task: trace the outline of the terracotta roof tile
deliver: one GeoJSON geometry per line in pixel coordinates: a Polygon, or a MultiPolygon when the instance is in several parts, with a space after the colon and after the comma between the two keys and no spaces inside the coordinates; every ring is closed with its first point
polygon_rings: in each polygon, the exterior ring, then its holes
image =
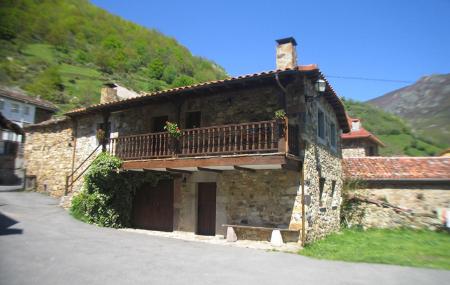
{"type": "Polygon", "coordinates": [[[346,177],[351,179],[372,180],[407,180],[422,179],[426,180],[441,179],[450,179],[450,157],[355,157],[353,158],[347,158],[343,159],[344,172],[346,177]]]}

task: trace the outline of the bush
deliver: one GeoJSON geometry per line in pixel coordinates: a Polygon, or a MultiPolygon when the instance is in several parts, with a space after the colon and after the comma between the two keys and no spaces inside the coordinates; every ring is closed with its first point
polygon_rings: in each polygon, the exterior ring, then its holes
{"type": "Polygon", "coordinates": [[[85,222],[92,223],[101,226],[117,228],[130,226],[132,203],[135,191],[144,184],[156,185],[161,178],[169,178],[169,175],[140,172],[119,172],[122,161],[116,157],[110,155],[106,153],[101,153],[94,161],[84,178],[84,184],[81,192],[73,198],[71,208],[71,214],[76,218],[85,222]]]}

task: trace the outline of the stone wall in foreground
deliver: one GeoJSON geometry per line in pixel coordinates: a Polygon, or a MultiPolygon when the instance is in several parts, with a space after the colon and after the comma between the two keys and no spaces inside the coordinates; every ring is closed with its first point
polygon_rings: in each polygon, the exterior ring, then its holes
{"type": "Polygon", "coordinates": [[[36,190],[40,192],[45,192],[55,197],[60,197],[64,194],[65,184],[65,177],[70,172],[72,164],[72,151],[73,147],[72,132],[72,123],[69,119],[34,127],[26,128],[26,138],[24,148],[24,152],[25,166],[27,170],[27,175],[32,175],[36,176],[36,190]]]}
{"type": "Polygon", "coordinates": [[[437,212],[439,208],[450,208],[450,185],[417,185],[385,185],[382,187],[360,189],[355,192],[360,196],[374,200],[383,201],[404,209],[407,211],[397,211],[390,207],[385,207],[370,203],[362,202],[357,204],[353,204],[352,210],[346,214],[346,219],[349,226],[361,226],[364,228],[388,228],[405,227],[435,229],[442,225],[441,221],[437,216],[437,212]]]}

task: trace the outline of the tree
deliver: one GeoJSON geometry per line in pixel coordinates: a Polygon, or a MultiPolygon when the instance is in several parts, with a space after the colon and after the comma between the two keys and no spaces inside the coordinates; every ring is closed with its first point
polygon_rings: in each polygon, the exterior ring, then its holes
{"type": "Polygon", "coordinates": [[[148,74],[150,77],[158,80],[161,79],[164,73],[164,69],[165,69],[163,61],[159,59],[155,59],[147,66],[148,74]]]}

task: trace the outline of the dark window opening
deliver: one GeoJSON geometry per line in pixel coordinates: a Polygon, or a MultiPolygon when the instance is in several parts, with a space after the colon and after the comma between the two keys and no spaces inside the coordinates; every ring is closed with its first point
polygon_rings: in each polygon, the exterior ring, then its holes
{"type": "Polygon", "coordinates": [[[330,123],[330,142],[332,147],[336,147],[337,142],[336,129],[336,128],[334,123],[330,123]]]}
{"type": "Polygon", "coordinates": [[[318,111],[318,135],[320,138],[325,139],[325,119],[323,111],[319,110],[318,111]]]}
{"type": "Polygon", "coordinates": [[[325,178],[321,178],[323,177],[319,178],[319,206],[322,206],[323,202],[323,198],[322,198],[324,190],[325,182],[325,178]]]}
{"type": "Polygon", "coordinates": [[[373,146],[369,146],[368,151],[368,156],[375,156],[375,147],[373,146]]]}
{"type": "Polygon", "coordinates": [[[334,198],[336,185],[336,181],[334,180],[332,180],[332,184],[331,186],[332,190],[331,193],[331,197],[334,198]]]}
{"type": "Polygon", "coordinates": [[[165,131],[164,128],[165,125],[168,120],[168,116],[160,116],[156,117],[153,117],[152,120],[152,132],[163,132],[165,131]]]}
{"type": "Polygon", "coordinates": [[[201,112],[199,111],[195,112],[187,112],[186,115],[186,121],[185,128],[188,129],[195,128],[199,128],[201,125],[201,112]]]}

